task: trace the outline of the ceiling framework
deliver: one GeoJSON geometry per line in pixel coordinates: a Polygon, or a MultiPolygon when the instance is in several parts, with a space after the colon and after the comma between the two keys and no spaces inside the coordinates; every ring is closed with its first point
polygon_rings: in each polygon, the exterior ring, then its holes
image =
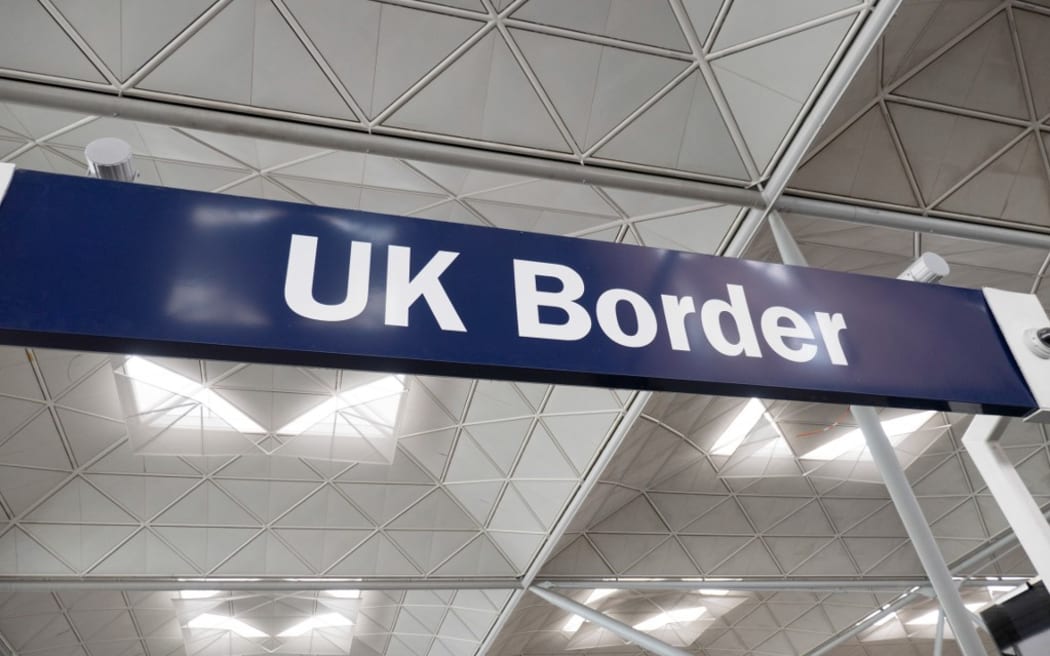
{"type": "MultiPolygon", "coordinates": [[[[0,572],[0,600],[0,653],[41,656],[224,656],[241,653],[443,656],[643,653],[589,624],[567,631],[568,615],[523,590],[536,579],[587,587],[567,594],[631,625],[650,622],[665,611],[690,610],[696,618],[647,629],[665,641],[708,656],[932,654],[924,576],[876,471],[860,450],[828,460],[805,456],[855,428],[843,407],[775,402],[735,450],[714,446],[747,400],[408,376],[390,465],[284,455],[264,444],[260,454],[135,453],[124,425],[129,413],[116,392],[124,357],[9,348],[0,350],[0,572]],[[302,621],[337,612],[343,619],[299,635],[280,636],[302,621]],[[707,593],[642,588],[653,579],[697,582],[707,593]],[[239,619],[259,634],[205,626],[205,615],[239,619]],[[611,578],[630,589],[591,602],[611,578]],[[186,600],[180,588],[209,595],[186,600]]],[[[143,183],[707,253],[723,252],[854,38],[872,4],[853,0],[578,0],[213,1],[37,0],[10,6],[0,29],[0,158],[26,168],[83,175],[83,146],[96,137],[117,136],[131,143],[143,183]]],[[[1009,227],[1021,235],[1050,232],[1044,86],[1036,74],[1050,30],[1050,4],[991,0],[906,1],[790,183],[795,194],[1009,227]]],[[[1032,570],[958,441],[969,417],[940,412],[897,447],[942,552],[967,583],[966,602],[985,603],[1032,570]]],[[[924,249],[942,253],[954,266],[946,284],[1034,292],[1050,306],[1049,251],[831,221],[791,212],[784,217],[809,261],[821,268],[893,277],[924,249]]],[[[269,432],[319,400],[344,391],[355,373],[196,361],[157,360],[234,403],[269,432]]],[[[1003,443],[1039,503],[1050,510],[1050,438],[1043,427],[1013,423],[1003,443]]],[[[762,230],[744,256],[778,261],[771,237],[762,230]]]]}

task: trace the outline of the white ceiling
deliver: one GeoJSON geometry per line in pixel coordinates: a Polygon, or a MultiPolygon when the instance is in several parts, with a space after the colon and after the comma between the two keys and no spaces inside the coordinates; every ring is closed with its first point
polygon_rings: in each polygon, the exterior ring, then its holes
{"type": "MultiPolygon", "coordinates": [[[[857,456],[826,462],[797,457],[804,439],[852,428],[841,407],[780,402],[769,405],[776,426],[760,423],[734,456],[712,455],[710,447],[744,401],[657,393],[615,454],[609,440],[632,400],[624,391],[409,376],[390,465],[264,455],[150,455],[132,448],[114,378],[122,357],[2,347],[0,362],[0,577],[352,577],[388,586],[447,585],[447,590],[366,590],[358,601],[312,591],[232,592],[201,602],[131,589],[0,592],[0,650],[19,656],[229,656],[256,653],[424,656],[521,655],[642,653],[588,624],[575,633],[561,630],[568,615],[534,596],[510,592],[523,576],[564,580],[596,577],[911,580],[924,576],[874,468],[857,456]],[[186,626],[202,610],[237,617],[271,635],[255,639],[186,626]],[[333,607],[355,623],[285,640],[271,636],[303,618],[333,607]],[[613,459],[574,516],[567,512],[592,466],[603,455],[613,459]]],[[[187,0],[20,0],[6,3],[0,23],[0,77],[197,107],[744,187],[762,183],[797,129],[871,4],[855,0],[433,0],[187,0]]],[[[791,180],[794,192],[968,220],[1003,222],[1035,231],[1050,229],[1050,89],[1038,74],[1050,33],[1050,5],[1016,0],[907,0],[791,180]]],[[[720,253],[735,233],[740,207],[309,146],[19,104],[0,97],[0,158],[22,167],[81,175],[84,145],[102,135],[129,141],[144,183],[708,253],[720,253]]],[[[721,596],[623,591],[594,605],[630,623],[667,609],[701,605],[708,610],[696,621],[657,631],[658,637],[708,656],[803,655],[898,596],[888,592],[742,592],[721,596]]],[[[924,249],[941,253],[953,264],[947,284],[1034,292],[1050,307],[1049,252],[790,216],[784,217],[813,266],[893,277],[924,249]]],[[[1005,523],[957,440],[969,417],[939,414],[898,450],[945,558],[955,564],[1007,532],[1005,523]]],[[[195,361],[163,362],[231,397],[263,425],[345,387],[355,373],[195,361]]],[[[907,624],[930,607],[922,600],[839,648],[834,656],[926,655],[933,652],[931,629],[907,624]]],[[[1050,440],[1044,428],[1012,424],[1007,450],[1040,503],[1050,503],[1050,440]]],[[[1032,568],[1019,549],[1009,549],[964,575],[1027,577],[1032,568]]],[[[771,237],[763,230],[745,256],[777,261],[771,237]]]]}

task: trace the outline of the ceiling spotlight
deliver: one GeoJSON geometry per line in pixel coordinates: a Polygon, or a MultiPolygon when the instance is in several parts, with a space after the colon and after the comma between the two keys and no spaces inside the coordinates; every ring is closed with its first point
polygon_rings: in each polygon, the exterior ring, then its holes
{"type": "Polygon", "coordinates": [[[88,175],[99,179],[129,182],[133,182],[139,175],[133,164],[131,146],[126,142],[120,139],[107,137],[94,140],[85,147],[85,157],[88,163],[88,175]]]}

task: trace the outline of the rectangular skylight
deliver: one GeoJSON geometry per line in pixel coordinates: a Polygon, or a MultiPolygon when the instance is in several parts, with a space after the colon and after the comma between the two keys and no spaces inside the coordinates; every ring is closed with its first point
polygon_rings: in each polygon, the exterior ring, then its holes
{"type": "MultiPolygon", "coordinates": [[[[940,613],[940,609],[935,609],[907,622],[908,625],[924,626],[937,625],[938,619],[940,613]]],[[[969,603],[964,606],[971,612],[976,612],[988,605],[984,603],[969,603]]]]}
{"type": "Polygon", "coordinates": [[[352,625],[351,621],[339,613],[332,612],[318,615],[309,618],[301,622],[278,634],[278,637],[298,637],[312,630],[324,628],[348,626],[352,625]]]}
{"type": "Polygon", "coordinates": [[[330,590],[326,591],[326,594],[331,597],[346,599],[356,599],[360,598],[361,594],[360,590],[350,589],[345,589],[343,590],[330,590]]]}
{"type": "Polygon", "coordinates": [[[296,436],[324,422],[326,433],[331,431],[332,423],[325,420],[339,412],[363,435],[370,437],[388,436],[392,434],[401,398],[405,389],[402,377],[390,375],[360,386],[328,399],[300,415],[278,430],[276,434],[296,436]]]}
{"type": "MultiPolygon", "coordinates": [[[[259,434],[268,432],[244,413],[218,394],[200,383],[139,356],[132,356],[125,361],[124,368],[127,375],[134,380],[170,393],[190,398],[199,403],[209,411],[238,432],[259,434]]],[[[168,399],[157,395],[155,390],[145,389],[140,385],[132,387],[141,411],[150,410],[168,399]]]]}
{"type": "Polygon", "coordinates": [[[702,607],[693,607],[673,610],[661,613],[634,626],[635,629],[642,631],[650,631],[661,628],[670,624],[689,622],[697,619],[706,612],[706,608],[702,607]]]}
{"type": "MultiPolygon", "coordinates": [[[[803,455],[803,459],[824,460],[833,460],[852,452],[862,452],[861,458],[869,461],[870,455],[867,451],[863,432],[858,428],[847,433],[803,455]]],[[[889,438],[891,443],[895,446],[918,430],[936,414],[934,411],[924,411],[899,417],[881,422],[884,430],[889,438]]]]}
{"type": "Polygon", "coordinates": [[[710,450],[710,454],[726,456],[732,455],[747,436],[754,428],[765,413],[764,403],[759,399],[752,397],[717,440],[710,450]]]}
{"type": "Polygon", "coordinates": [[[183,590],[179,592],[179,598],[188,600],[197,599],[202,599],[214,597],[220,595],[222,591],[214,590],[183,590]]]}
{"type": "MultiPolygon", "coordinates": [[[[617,589],[594,589],[585,601],[585,605],[589,605],[614,593],[617,589]]],[[[563,626],[564,631],[575,633],[582,625],[585,619],[580,616],[574,614],[563,626]]]]}
{"type": "Polygon", "coordinates": [[[196,617],[188,622],[187,627],[195,629],[206,629],[225,630],[246,638],[259,638],[268,637],[267,634],[241,621],[231,617],[205,613],[196,617]]]}

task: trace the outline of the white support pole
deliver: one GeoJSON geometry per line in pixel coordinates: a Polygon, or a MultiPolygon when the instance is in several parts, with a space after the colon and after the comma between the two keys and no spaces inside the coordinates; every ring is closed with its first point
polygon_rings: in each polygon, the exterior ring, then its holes
{"type": "MultiPolygon", "coordinates": [[[[951,574],[896,454],[874,409],[866,407],[851,406],[851,412],[856,419],[864,436],[870,454],[879,471],[914,548],[953,630],[964,656],[988,656],[979,637],[951,574]]],[[[784,264],[809,266],[789,231],[778,215],[772,214],[768,218],[784,264]]],[[[940,279],[935,276],[930,280],[940,279]]]]}
{"type": "Polygon", "coordinates": [[[966,449],[1040,577],[1050,583],[1050,526],[1021,477],[998,443],[1007,425],[1006,418],[989,416],[978,416],[973,419],[962,440],[966,449]]]}
{"type": "Polygon", "coordinates": [[[945,625],[945,616],[943,610],[938,612],[938,617],[934,650],[933,656],[942,656],[943,652],[944,633],[945,625]]]}
{"type": "Polygon", "coordinates": [[[902,467],[874,409],[867,407],[852,406],[851,412],[859,424],[872,458],[880,472],[914,549],[927,575],[964,656],[987,656],[968,609],[963,602],[962,598],[902,467]]]}
{"type": "Polygon", "coordinates": [[[566,597],[534,585],[529,591],[551,604],[608,630],[627,641],[640,647],[658,656],[691,656],[690,653],[667,644],[641,631],[566,597]]]}

